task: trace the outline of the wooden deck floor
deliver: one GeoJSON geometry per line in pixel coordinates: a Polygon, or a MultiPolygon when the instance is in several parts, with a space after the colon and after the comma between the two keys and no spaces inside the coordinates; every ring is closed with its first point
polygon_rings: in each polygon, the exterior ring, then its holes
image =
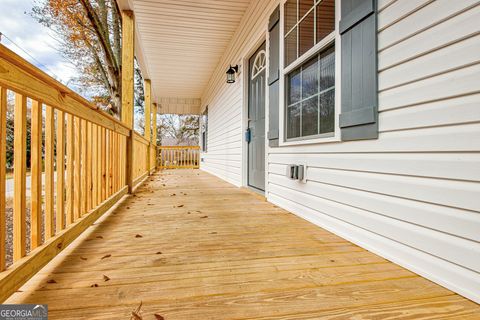
{"type": "Polygon", "coordinates": [[[136,194],[98,222],[7,301],[7,303],[45,303],[49,305],[50,319],[130,319],[131,311],[142,304],[143,319],[164,319],[153,315],[158,314],[168,320],[179,319],[363,319],[480,319],[480,307],[476,304],[266,202],[250,192],[238,189],[212,176],[197,170],[178,170],[154,175],[136,194]]]}

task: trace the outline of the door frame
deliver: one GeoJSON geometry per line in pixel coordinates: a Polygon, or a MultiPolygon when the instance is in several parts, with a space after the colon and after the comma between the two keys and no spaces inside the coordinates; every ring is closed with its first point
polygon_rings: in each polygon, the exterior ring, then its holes
{"type": "Polygon", "coordinates": [[[243,56],[241,70],[243,76],[241,84],[242,86],[242,130],[241,134],[242,144],[242,186],[261,194],[266,195],[268,194],[268,179],[267,181],[268,173],[268,151],[269,153],[267,136],[269,119],[268,118],[269,113],[268,110],[269,101],[268,92],[268,87],[269,55],[269,44],[267,35],[268,23],[266,23],[260,34],[256,37],[256,41],[250,46],[243,56]],[[248,114],[249,92],[249,60],[258,49],[265,41],[266,47],[267,63],[265,85],[266,89],[265,96],[265,140],[264,144],[265,148],[265,188],[264,192],[248,185],[248,144],[245,140],[245,132],[248,127],[248,114]]]}

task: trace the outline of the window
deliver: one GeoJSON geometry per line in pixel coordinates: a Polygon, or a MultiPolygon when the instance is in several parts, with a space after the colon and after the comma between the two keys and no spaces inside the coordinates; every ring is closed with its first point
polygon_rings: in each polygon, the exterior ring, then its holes
{"type": "Polygon", "coordinates": [[[333,43],[320,42],[333,34],[335,27],[335,0],[286,0],[284,7],[284,27],[285,31],[284,46],[284,65],[290,70],[285,77],[286,84],[285,111],[285,140],[327,136],[331,136],[334,131],[335,123],[335,47],[333,43]],[[318,50],[305,58],[304,55],[314,47],[318,50]],[[301,64],[298,60],[301,56],[305,62],[301,64]]]}
{"type": "Polygon", "coordinates": [[[202,114],[201,119],[201,148],[203,152],[207,152],[208,131],[208,105],[205,110],[202,114]]]}
{"type": "Polygon", "coordinates": [[[251,75],[252,80],[256,78],[265,68],[266,70],[266,54],[265,50],[261,50],[257,55],[254,61],[252,72],[252,77],[251,75]]]}

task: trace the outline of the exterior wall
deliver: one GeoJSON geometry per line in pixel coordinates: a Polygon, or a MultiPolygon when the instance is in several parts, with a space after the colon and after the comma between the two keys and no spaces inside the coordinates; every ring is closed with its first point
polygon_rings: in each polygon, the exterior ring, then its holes
{"type": "MultiPolygon", "coordinates": [[[[377,140],[298,145],[267,149],[268,161],[267,196],[268,200],[310,221],[471,299],[480,302],[480,181],[480,23],[480,5],[475,0],[437,1],[416,0],[412,1],[379,0],[379,136],[377,140]],[[285,177],[286,164],[301,162],[307,163],[307,184],[291,181],[285,177]]],[[[248,52],[265,28],[269,14],[277,4],[269,1],[253,1],[230,47],[211,81],[211,85],[202,100],[209,108],[209,148],[201,168],[237,185],[242,185],[243,93],[242,80],[231,86],[225,84],[224,73],[229,63],[236,63],[248,52]]]]}
{"type": "Polygon", "coordinates": [[[247,74],[249,57],[265,39],[265,35],[269,16],[279,2],[278,0],[256,0],[251,3],[244,16],[237,31],[209,82],[209,86],[202,97],[202,111],[208,105],[208,152],[202,154],[201,168],[237,186],[242,186],[243,139],[244,123],[243,111],[245,107],[244,86],[244,75],[247,74]],[[239,64],[241,71],[234,84],[226,84],[226,72],[230,64],[239,64]]]}

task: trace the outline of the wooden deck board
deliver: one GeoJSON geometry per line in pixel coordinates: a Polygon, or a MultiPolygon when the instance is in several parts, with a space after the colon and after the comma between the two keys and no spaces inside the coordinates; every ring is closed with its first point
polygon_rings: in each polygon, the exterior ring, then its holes
{"type": "Polygon", "coordinates": [[[12,296],[6,303],[45,303],[49,305],[50,319],[129,319],[131,311],[142,302],[144,319],[155,319],[154,313],[161,315],[166,319],[436,319],[479,319],[480,309],[478,305],[299,218],[267,202],[245,190],[238,189],[210,175],[197,170],[177,170],[155,175],[136,193],[99,221],[12,296]]]}

